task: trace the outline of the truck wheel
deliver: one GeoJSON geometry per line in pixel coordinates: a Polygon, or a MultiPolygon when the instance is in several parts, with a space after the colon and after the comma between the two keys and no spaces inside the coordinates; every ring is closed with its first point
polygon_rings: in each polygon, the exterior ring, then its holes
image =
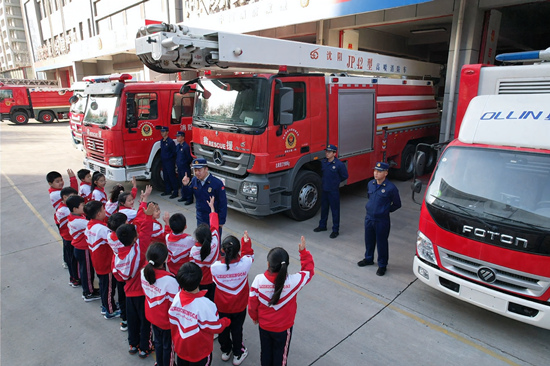
{"type": "Polygon", "coordinates": [[[154,189],[158,191],[164,192],[164,182],[162,170],[162,165],[161,160],[159,155],[157,155],[154,159],[151,168],[151,184],[153,188],[154,189]]]}
{"type": "Polygon", "coordinates": [[[285,212],[287,215],[297,221],[303,221],[311,218],[315,216],[319,209],[321,204],[320,196],[322,183],[319,175],[311,171],[301,171],[298,174],[294,183],[291,201],[291,208],[285,212]]]}
{"type": "Polygon", "coordinates": [[[55,119],[55,115],[50,111],[44,111],[40,113],[38,117],[38,121],[44,123],[51,123],[55,119]]]}
{"type": "Polygon", "coordinates": [[[402,152],[401,157],[401,167],[398,169],[392,169],[393,177],[399,180],[405,181],[413,177],[414,161],[415,146],[411,144],[407,144],[402,152]]]}
{"type": "Polygon", "coordinates": [[[28,115],[23,111],[18,111],[14,113],[13,113],[10,119],[10,121],[16,124],[24,124],[28,123],[29,119],[28,115]]]}

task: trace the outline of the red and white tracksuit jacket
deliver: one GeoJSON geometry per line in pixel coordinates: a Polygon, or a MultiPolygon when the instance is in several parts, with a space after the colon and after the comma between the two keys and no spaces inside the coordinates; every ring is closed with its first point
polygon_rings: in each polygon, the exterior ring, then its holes
{"type": "MultiPolygon", "coordinates": [[[[57,189],[50,187],[48,191],[49,193],[50,200],[54,209],[54,220],[57,226],[58,222],[55,216],[55,212],[62,201],[61,194],[60,196],[61,189],[57,189]]],[[[70,186],[76,190],[78,190],[78,183],[76,177],[72,176],[74,177],[70,177],[70,186]]]]}
{"type": "Polygon", "coordinates": [[[76,215],[71,213],[68,218],[68,226],[69,232],[72,238],[71,244],[77,249],[84,250],[88,250],[88,244],[86,238],[85,231],[87,227],[88,221],[84,216],[76,215]]]}
{"type": "Polygon", "coordinates": [[[119,249],[125,246],[119,241],[117,235],[116,237],[116,232],[111,232],[108,237],[107,240],[107,241],[113,252],[113,254],[117,254],[119,249]]]}
{"type": "Polygon", "coordinates": [[[91,200],[94,200],[102,202],[104,205],[107,201],[107,196],[104,190],[104,188],[98,187],[97,187],[92,191],[91,196],[91,200]]]}
{"type": "Polygon", "coordinates": [[[207,285],[213,283],[212,275],[210,268],[213,263],[218,259],[219,253],[219,234],[218,227],[219,229],[218,215],[216,212],[212,212],[209,217],[210,221],[210,228],[212,236],[211,245],[211,251],[209,255],[202,261],[200,253],[201,248],[201,244],[197,243],[191,248],[190,253],[190,261],[196,263],[201,269],[203,274],[202,279],[200,283],[202,285],[207,285]]]}
{"type": "Polygon", "coordinates": [[[145,304],[145,314],[147,319],[154,325],[165,330],[170,330],[170,324],[168,316],[168,311],[175,297],[179,290],[179,286],[172,274],[164,270],[154,268],[156,280],[153,284],[149,284],[144,275],[144,268],[141,271],[141,285],[145,294],[146,299],[145,304]]]}
{"type": "Polygon", "coordinates": [[[85,182],[81,182],[79,188],[78,193],[79,191],[79,195],[85,199],[85,203],[89,202],[91,199],[91,184],[85,182]]]}
{"type": "Polygon", "coordinates": [[[247,308],[249,293],[248,274],[254,259],[254,252],[251,247],[251,242],[250,238],[245,241],[243,236],[241,240],[241,256],[231,261],[228,270],[224,260],[217,260],[211,267],[211,271],[213,279],[216,284],[216,288],[214,301],[220,313],[238,313],[243,311],[247,308]]]}
{"type": "Polygon", "coordinates": [[[267,331],[276,332],[281,332],[286,330],[293,326],[297,309],[296,297],[298,292],[309,282],[314,274],[314,264],[312,254],[306,249],[300,252],[301,267],[301,271],[295,274],[289,274],[284,284],[284,287],[277,305],[267,305],[274,292],[274,284],[277,273],[271,273],[267,271],[256,276],[251,286],[248,304],[249,307],[248,312],[253,321],[258,321],[261,328],[267,331]]]}
{"type": "Polygon", "coordinates": [[[88,223],[85,233],[91,255],[92,263],[95,270],[98,275],[103,275],[111,273],[111,269],[113,254],[111,247],[108,244],[107,240],[111,232],[104,222],[92,218],[88,223]]]}
{"type": "Polygon", "coordinates": [[[165,228],[162,225],[158,220],[154,220],[153,223],[152,242],[159,242],[165,244],[166,244],[166,237],[171,231],[168,225],[167,224],[165,228]]]}
{"type": "Polygon", "coordinates": [[[175,351],[179,358],[191,362],[197,362],[205,358],[211,354],[213,349],[213,334],[219,334],[230,324],[230,320],[226,318],[219,319],[218,311],[215,304],[205,297],[206,291],[201,291],[197,293],[191,293],[181,290],[176,296],[168,312],[171,328],[171,333],[175,351]]]}
{"type": "Polygon", "coordinates": [[[109,200],[105,202],[105,208],[106,216],[109,217],[114,213],[115,213],[118,208],[118,202],[112,202],[109,200]]]}
{"type": "Polygon", "coordinates": [[[68,223],[68,218],[71,213],[65,203],[61,202],[58,207],[55,213],[56,220],[59,226],[59,231],[62,238],[68,241],[73,240],[69,232],[68,223]]]}
{"type": "Polygon", "coordinates": [[[185,233],[175,234],[172,232],[166,235],[166,243],[169,253],[167,260],[167,268],[172,274],[176,275],[180,267],[185,263],[190,261],[190,257],[189,257],[191,249],[195,244],[195,240],[190,235],[185,233]]]}

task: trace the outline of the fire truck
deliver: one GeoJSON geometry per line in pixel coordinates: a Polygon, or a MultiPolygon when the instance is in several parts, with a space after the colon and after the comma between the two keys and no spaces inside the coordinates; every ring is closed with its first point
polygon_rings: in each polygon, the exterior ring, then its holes
{"type": "Polygon", "coordinates": [[[16,124],[27,124],[30,118],[35,118],[40,122],[45,123],[49,123],[60,119],[67,118],[70,106],[69,99],[73,94],[71,90],[63,89],[41,88],[16,85],[6,85],[0,82],[0,115],[2,120],[7,119],[16,124]]]}
{"type": "MultiPolygon", "coordinates": [[[[543,62],[538,64],[497,66],[483,65],[467,65],[462,68],[457,110],[455,139],[445,147],[427,187],[421,209],[413,271],[418,278],[431,287],[462,300],[510,318],[550,330],[550,115],[550,63],[543,62]]],[[[550,60],[550,48],[546,51],[499,55],[496,59],[505,62],[533,62],[533,57],[537,60],[550,60]]],[[[421,182],[415,182],[416,192],[421,192],[421,182]]],[[[422,154],[418,153],[418,167],[422,166],[422,154]]]]}
{"type": "Polygon", "coordinates": [[[415,80],[410,77],[439,77],[440,65],[370,53],[312,44],[193,28],[182,25],[159,24],[141,27],[136,40],[136,52],[141,61],[153,71],[168,73],[190,70],[206,70],[211,75],[191,80],[195,87],[185,86],[184,90],[194,91],[196,96],[193,120],[193,154],[206,158],[210,171],[225,183],[229,207],[256,217],[282,212],[299,221],[314,217],[320,206],[321,180],[321,161],[328,143],[338,145],[338,156],[346,164],[349,173],[348,184],[371,178],[375,161],[389,161],[399,177],[406,179],[412,176],[414,151],[417,143],[437,140],[440,118],[434,96],[433,80],[415,80]]]}
{"type": "Polygon", "coordinates": [[[86,83],[82,82],[76,82],[70,87],[73,91],[73,96],[69,100],[70,104],[71,104],[69,112],[69,127],[71,135],[71,139],[75,148],[83,150],[82,143],[82,123],[88,99],[87,95],[84,94],[84,90],[86,83]]]}
{"type": "Polygon", "coordinates": [[[85,154],[84,164],[89,170],[102,172],[109,181],[127,181],[134,177],[138,179],[149,179],[156,190],[164,190],[160,157],[160,127],[164,126],[169,127],[169,135],[174,139],[177,131],[186,131],[186,140],[191,141],[191,121],[194,98],[193,93],[183,95],[179,92],[183,82],[128,82],[133,77],[128,74],[114,74],[107,76],[91,76],[83,78],[87,83],[83,93],[88,97],[82,124],[82,135],[85,154]]]}

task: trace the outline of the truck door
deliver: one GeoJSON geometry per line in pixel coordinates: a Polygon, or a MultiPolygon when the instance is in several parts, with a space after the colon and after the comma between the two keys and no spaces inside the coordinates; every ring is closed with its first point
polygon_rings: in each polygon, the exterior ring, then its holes
{"type": "MultiPolygon", "coordinates": [[[[192,120],[194,101],[194,93],[181,94],[177,91],[172,91],[172,95],[171,99],[173,102],[171,108],[171,126],[176,125],[180,127],[176,127],[175,131],[185,131],[185,140],[190,146],[192,139],[192,120]]],[[[172,128],[170,128],[170,132],[172,133],[172,128]]],[[[175,137],[175,132],[173,134],[175,137]]]]}
{"type": "Polygon", "coordinates": [[[124,121],[125,125],[123,132],[125,163],[128,166],[142,164],[146,164],[149,159],[151,149],[155,141],[160,140],[160,133],[155,127],[162,124],[159,115],[161,99],[158,93],[154,92],[127,92],[125,96],[126,120],[124,121]]]}
{"type": "Polygon", "coordinates": [[[13,91],[10,89],[0,89],[0,113],[5,114],[9,114],[11,109],[14,104],[15,101],[13,97],[13,91]]]}

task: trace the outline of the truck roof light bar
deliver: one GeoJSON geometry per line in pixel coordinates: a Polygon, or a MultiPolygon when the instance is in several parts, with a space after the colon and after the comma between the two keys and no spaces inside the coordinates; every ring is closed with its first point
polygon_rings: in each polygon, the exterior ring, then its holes
{"type": "Polygon", "coordinates": [[[550,61],[550,48],[545,49],[547,50],[532,51],[508,53],[497,55],[496,58],[497,61],[506,62],[516,62],[539,61],[550,61]]]}
{"type": "Polygon", "coordinates": [[[82,80],[86,82],[95,83],[107,82],[114,81],[118,81],[123,82],[126,80],[130,80],[132,79],[132,75],[128,74],[110,74],[112,75],[98,76],[88,76],[83,78],[82,80]]]}

